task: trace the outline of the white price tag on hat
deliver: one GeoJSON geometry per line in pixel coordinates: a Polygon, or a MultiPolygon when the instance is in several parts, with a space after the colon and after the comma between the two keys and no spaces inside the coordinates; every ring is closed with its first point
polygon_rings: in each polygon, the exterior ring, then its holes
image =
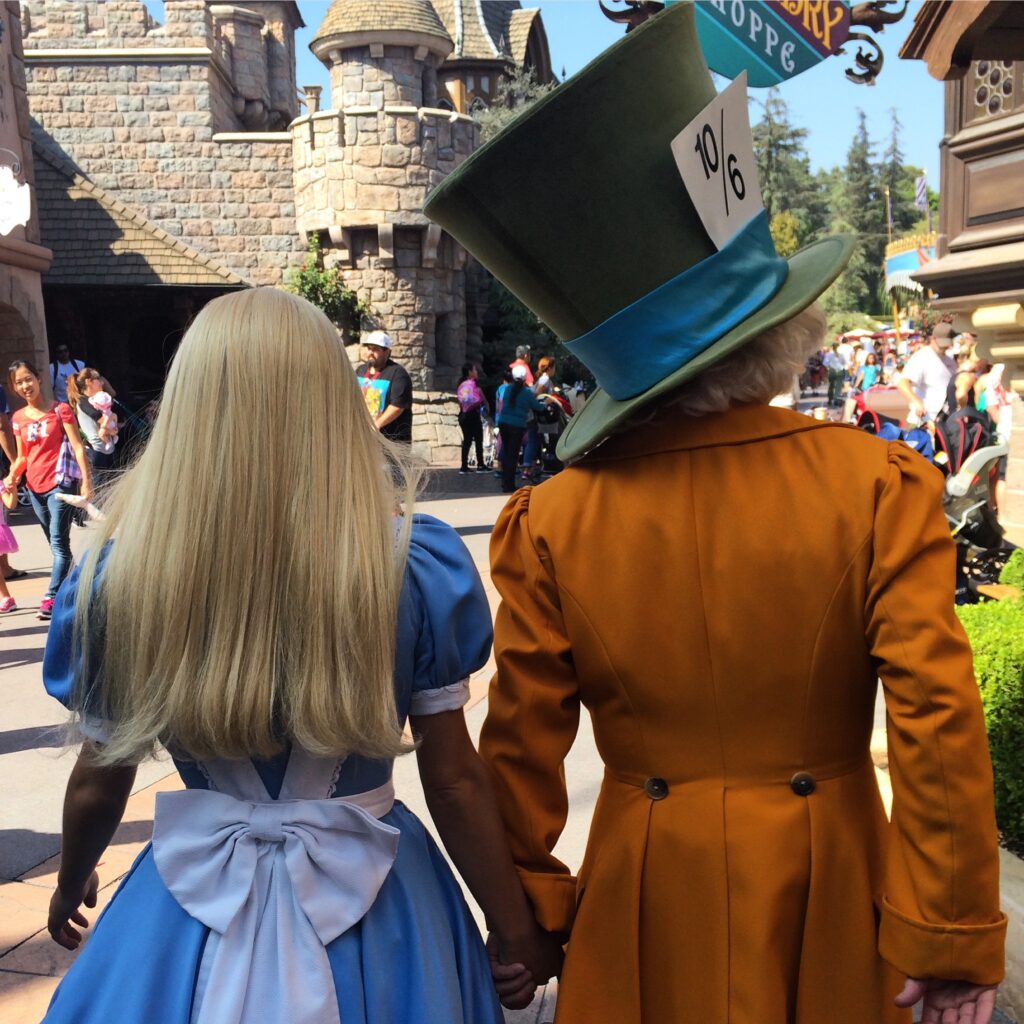
{"type": "Polygon", "coordinates": [[[763,208],[749,120],[747,101],[747,76],[745,70],[677,135],[670,145],[684,183],[704,226],[719,251],[763,208]]]}

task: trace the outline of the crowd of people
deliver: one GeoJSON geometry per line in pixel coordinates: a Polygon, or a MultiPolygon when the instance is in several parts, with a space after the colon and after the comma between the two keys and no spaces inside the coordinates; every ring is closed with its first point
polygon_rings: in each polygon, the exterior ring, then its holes
{"type": "Polygon", "coordinates": [[[512,493],[517,482],[538,483],[548,473],[560,468],[555,452],[556,443],[567,418],[586,401],[582,386],[576,391],[577,404],[573,405],[556,383],[556,360],[546,354],[537,361],[535,376],[531,363],[531,349],[522,344],[516,348],[515,357],[502,374],[502,381],[495,393],[493,418],[490,404],[479,385],[480,367],[471,363],[464,364],[457,388],[460,409],[459,422],[463,437],[460,474],[473,472],[468,461],[470,450],[475,446],[476,472],[484,472],[490,469],[484,447],[493,453],[491,460],[504,493],[512,493]],[[490,444],[485,446],[484,436],[489,436],[490,444]]]}
{"type": "MultiPolygon", "coordinates": [[[[819,366],[827,377],[827,406],[842,406],[842,421],[856,424],[864,408],[880,402],[878,391],[869,396],[872,389],[890,388],[906,406],[904,421],[909,427],[922,426],[933,432],[937,424],[958,410],[971,409],[986,416],[993,441],[1009,443],[1016,396],[1004,385],[1004,364],[990,362],[979,353],[977,339],[969,332],[957,333],[950,322],[940,320],[917,332],[902,335],[898,340],[890,335],[838,336],[830,346],[813,354],[805,368],[805,384],[812,389],[819,376],[819,366]]],[[[997,513],[1005,505],[1007,456],[998,459],[992,500],[997,513]]]]}

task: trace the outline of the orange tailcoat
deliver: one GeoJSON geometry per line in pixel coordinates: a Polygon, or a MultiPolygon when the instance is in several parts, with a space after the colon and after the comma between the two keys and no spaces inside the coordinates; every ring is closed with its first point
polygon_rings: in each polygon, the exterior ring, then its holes
{"type": "Polygon", "coordinates": [[[543,486],[514,495],[494,530],[491,575],[502,598],[496,624],[497,665],[480,749],[492,768],[517,867],[543,927],[571,933],[556,1020],[564,1024],[893,1024],[911,1019],[891,1004],[904,975],[996,982],[1002,978],[1005,923],[998,906],[998,864],[990,763],[969,646],[953,611],[954,548],[940,507],[940,473],[907,447],[770,407],[746,407],[699,419],[660,417],[611,441],[543,486]],[[562,763],[575,737],[581,703],[589,710],[605,773],[579,878],[550,855],[568,813],[562,763]],[[884,683],[894,804],[891,824],[885,817],[869,752],[877,678],[884,683]]]}

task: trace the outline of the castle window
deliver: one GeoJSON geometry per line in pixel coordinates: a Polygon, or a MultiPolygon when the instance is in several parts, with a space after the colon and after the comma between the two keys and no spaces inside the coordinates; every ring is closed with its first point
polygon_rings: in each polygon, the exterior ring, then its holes
{"type": "Polygon", "coordinates": [[[488,103],[481,97],[477,95],[470,104],[469,111],[470,115],[476,115],[488,109],[488,103]]]}

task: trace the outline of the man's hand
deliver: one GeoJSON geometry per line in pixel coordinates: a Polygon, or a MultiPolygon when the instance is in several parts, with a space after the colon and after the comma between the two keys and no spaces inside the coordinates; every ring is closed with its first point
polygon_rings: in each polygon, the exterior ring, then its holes
{"type": "Polygon", "coordinates": [[[82,942],[82,934],[72,924],[85,928],[89,926],[89,922],[79,909],[82,904],[89,908],[94,908],[97,902],[98,882],[98,875],[94,870],[81,892],[73,893],[66,892],[58,885],[51,899],[49,911],[47,928],[53,940],[66,949],[75,950],[82,942]]]}
{"type": "Polygon", "coordinates": [[[921,1024],[990,1024],[995,1004],[997,986],[982,986],[963,981],[935,979],[922,980],[907,977],[903,991],[893,1000],[898,1007],[909,1007],[924,999],[921,1024]]]}

